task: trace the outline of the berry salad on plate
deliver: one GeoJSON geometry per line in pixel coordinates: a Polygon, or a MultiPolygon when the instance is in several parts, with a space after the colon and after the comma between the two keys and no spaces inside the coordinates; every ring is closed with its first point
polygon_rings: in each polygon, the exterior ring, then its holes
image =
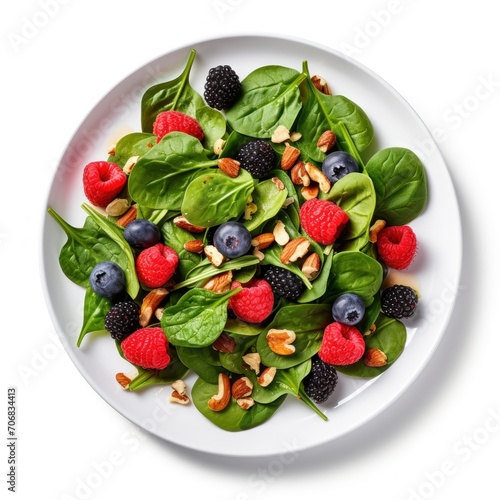
{"type": "Polygon", "coordinates": [[[286,398],[294,398],[324,420],[328,419],[323,407],[342,382],[341,377],[376,378],[395,364],[407,345],[407,321],[418,314],[419,292],[404,281],[387,280],[395,270],[399,278],[410,268],[417,254],[418,236],[410,225],[427,205],[427,180],[424,166],[416,154],[404,147],[388,147],[366,156],[375,131],[364,109],[347,97],[333,93],[334,84],[311,71],[306,60],[300,68],[271,65],[257,67],[247,75],[239,75],[224,61],[209,70],[200,93],[188,81],[197,56],[192,49],[179,77],[147,87],[141,101],[140,130],[123,135],[105,154],[80,168],[86,218],[82,227],[73,227],[50,206],[49,213],[68,237],[58,260],[65,276],[86,291],[77,347],[104,333],[116,346],[116,355],[129,362],[131,371],[116,373],[116,380],[125,390],[139,393],[151,386],[167,386],[171,403],[192,406],[211,423],[226,431],[242,431],[264,424],[279,410],[286,398]]]}

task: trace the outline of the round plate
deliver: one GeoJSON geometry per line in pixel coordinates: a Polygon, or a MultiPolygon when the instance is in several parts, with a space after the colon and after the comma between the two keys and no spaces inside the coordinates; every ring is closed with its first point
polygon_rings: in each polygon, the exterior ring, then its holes
{"type": "MultiPolygon", "coordinates": [[[[367,380],[340,376],[338,386],[329,403],[321,406],[330,419],[325,422],[302,403],[290,396],[269,422],[251,430],[234,433],[221,430],[202,416],[193,406],[181,406],[167,402],[172,388],[155,386],[136,393],[122,390],[115,380],[115,373],[130,370],[130,365],[118,355],[113,340],[103,335],[87,335],[79,349],[75,345],[81,327],[84,290],[70,282],[59,269],[58,256],[66,237],[49,215],[45,218],[43,231],[42,256],[44,290],[51,317],[68,354],[87,381],[110,405],[131,421],[157,436],[190,449],[228,456],[262,456],[279,454],[291,450],[302,450],[331,441],[354,430],[381,412],[405,391],[429,360],[443,335],[454,305],[461,264],[461,225],[455,193],[445,164],[431,135],[419,117],[399,94],[378,76],[352,60],[328,48],[295,39],[266,36],[236,36],[202,41],[169,53],[145,65],[126,78],[108,93],[86,117],[66,148],[54,177],[47,203],[72,225],[81,226],[86,216],[79,206],[85,201],[81,182],[82,168],[90,161],[107,158],[107,147],[126,133],[140,130],[140,103],[143,92],[153,84],[174,78],[182,72],[191,49],[198,51],[189,83],[202,95],[205,75],[212,66],[230,64],[242,79],[259,66],[274,64],[301,69],[302,61],[307,59],[311,73],[324,77],[335,93],[344,95],[360,105],[372,120],[376,137],[365,158],[383,148],[393,146],[407,147],[417,153],[425,165],[429,184],[429,203],[424,212],[411,223],[419,242],[417,257],[405,274],[418,288],[421,295],[417,318],[408,323],[408,342],[405,351],[392,367],[376,379],[367,380]]],[[[187,382],[191,385],[195,379],[189,376],[187,382]]]]}

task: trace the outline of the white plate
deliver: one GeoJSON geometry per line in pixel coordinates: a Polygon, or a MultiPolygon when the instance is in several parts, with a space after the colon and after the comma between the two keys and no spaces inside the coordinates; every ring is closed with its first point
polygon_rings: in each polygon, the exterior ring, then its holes
{"type": "Polygon", "coordinates": [[[62,231],[47,214],[43,230],[42,257],[44,288],[52,320],[69,355],[89,384],[113,407],[131,421],[159,437],[190,449],[228,456],[261,456],[282,454],[291,449],[302,450],[331,441],[354,430],[377,415],[400,396],[426,365],[443,335],[451,314],[458,288],[461,263],[461,225],[455,193],[446,167],[429,131],[407,102],[385,82],[366,68],[331,49],[295,39],[266,36],[236,36],[227,38],[207,40],[173,51],[145,65],[126,78],[107,94],[86,117],[68,145],[55,175],[47,203],[73,225],[81,226],[85,216],[80,206],[84,199],[81,181],[82,169],[88,161],[107,158],[107,147],[127,132],[140,130],[140,101],[143,93],[150,85],[179,76],[193,47],[198,52],[189,81],[202,94],[205,76],[211,67],[221,64],[230,64],[242,78],[255,68],[271,63],[301,69],[302,60],[308,60],[310,73],[322,75],[337,94],[345,95],[360,105],[372,120],[377,136],[366,157],[383,148],[391,146],[408,147],[417,153],[425,164],[430,188],[429,203],[424,213],[411,223],[419,239],[418,256],[405,275],[413,275],[422,296],[417,318],[408,324],[409,340],[404,353],[390,369],[377,379],[365,380],[341,376],[333,401],[323,407],[330,420],[326,423],[299,401],[290,396],[270,421],[252,430],[236,433],[222,431],[203,417],[193,406],[187,407],[167,403],[171,387],[153,387],[138,393],[123,391],[115,381],[115,373],[131,368],[117,353],[114,343],[109,337],[87,335],[80,349],[75,346],[81,324],[84,291],[63,276],[58,263],[59,252],[66,239],[62,231]]]}

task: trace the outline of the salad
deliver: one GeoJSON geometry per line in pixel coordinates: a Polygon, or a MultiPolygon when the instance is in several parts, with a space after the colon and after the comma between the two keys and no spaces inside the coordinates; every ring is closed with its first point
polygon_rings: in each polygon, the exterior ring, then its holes
{"type": "Polygon", "coordinates": [[[389,269],[404,270],[413,262],[418,240],[410,225],[427,204],[427,183],[424,165],[413,152],[400,146],[383,149],[366,159],[363,154],[376,135],[369,118],[361,107],[346,97],[332,93],[329,81],[310,73],[307,61],[298,69],[275,65],[256,68],[241,80],[229,65],[219,65],[208,72],[202,96],[188,83],[197,54],[193,49],[180,76],[145,89],[141,104],[141,131],[130,133],[111,146],[106,159],[97,159],[83,167],[82,184],[88,201],[81,206],[87,216],[83,227],[73,227],[49,206],[48,211],[68,237],[59,255],[60,268],[69,279],[85,289],[84,313],[77,345],[104,331],[116,343],[117,353],[132,364],[133,374],[118,373],[115,378],[126,390],[141,391],[154,384],[172,385],[171,402],[194,405],[201,414],[222,429],[239,432],[265,423],[280,407],[286,398],[295,397],[326,421],[322,406],[336,389],[338,372],[349,376],[368,378],[379,376],[397,360],[406,345],[405,319],[416,314],[419,292],[403,284],[388,285],[384,279],[389,269]],[[185,378],[190,372],[198,376],[192,387],[186,387],[185,378]]]}

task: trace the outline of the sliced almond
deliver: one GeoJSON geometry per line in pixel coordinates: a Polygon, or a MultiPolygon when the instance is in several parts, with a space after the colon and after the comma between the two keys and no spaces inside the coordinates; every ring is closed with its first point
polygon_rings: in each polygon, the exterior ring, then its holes
{"type": "Polygon", "coordinates": [[[311,179],[307,172],[305,168],[305,162],[299,161],[292,168],[290,172],[291,179],[294,184],[297,185],[309,186],[311,182],[311,179]]]}
{"type": "Polygon", "coordinates": [[[123,167],[123,172],[127,175],[129,175],[134,167],[138,161],[140,157],[138,156],[133,156],[129,158],[123,167]]]}
{"type": "Polygon", "coordinates": [[[199,226],[194,225],[189,222],[184,216],[178,216],[173,219],[173,223],[178,227],[186,230],[193,233],[201,233],[205,232],[206,228],[199,226]]]}
{"type": "Polygon", "coordinates": [[[222,411],[229,404],[231,397],[231,386],[229,377],[223,373],[219,373],[218,378],[218,393],[213,396],[209,399],[208,404],[209,408],[215,411],[222,411]]]}
{"type": "Polygon", "coordinates": [[[243,362],[251,368],[256,374],[257,375],[259,375],[260,371],[260,365],[261,361],[260,354],[256,352],[254,353],[249,353],[243,356],[242,357],[243,362]]]}
{"type": "Polygon", "coordinates": [[[386,221],[381,219],[379,219],[375,221],[375,223],[370,227],[369,234],[369,239],[371,243],[376,243],[378,238],[378,234],[384,229],[386,225],[386,221]]]}
{"type": "Polygon", "coordinates": [[[320,256],[316,253],[311,253],[304,262],[301,269],[303,274],[311,281],[315,279],[318,275],[320,270],[321,265],[320,256]]]}
{"type": "Polygon", "coordinates": [[[317,146],[323,153],[327,153],[332,150],[336,142],[336,137],[333,131],[329,130],[323,132],[319,138],[317,142],[317,146]]]}
{"type": "Polygon", "coordinates": [[[322,93],[326,95],[332,95],[332,92],[328,85],[328,84],[324,78],[318,75],[315,75],[311,77],[311,81],[316,88],[317,89],[322,93]]]}
{"type": "Polygon", "coordinates": [[[286,171],[290,170],[294,166],[298,159],[301,153],[299,149],[294,147],[287,143],[281,159],[281,168],[286,171]]]}
{"type": "Polygon", "coordinates": [[[263,387],[267,387],[273,380],[275,376],[277,371],[276,367],[266,367],[260,375],[259,374],[258,381],[259,385],[263,387]]]}
{"type": "Polygon", "coordinates": [[[254,399],[250,397],[245,397],[247,398],[240,398],[236,400],[236,402],[243,410],[247,410],[251,408],[255,403],[254,399]]]}
{"type": "Polygon", "coordinates": [[[309,250],[311,244],[309,240],[303,237],[297,237],[286,244],[282,251],[280,255],[280,260],[283,264],[287,265],[291,262],[295,262],[299,259],[305,256],[309,250]]]}
{"type": "Polygon", "coordinates": [[[306,162],[305,169],[307,173],[311,179],[319,184],[320,190],[324,193],[328,193],[331,188],[331,183],[324,173],[318,168],[310,162],[306,162]]]}
{"type": "Polygon", "coordinates": [[[275,240],[279,245],[283,246],[287,244],[290,240],[290,237],[286,229],[286,227],[284,223],[280,220],[278,220],[275,225],[273,231],[273,235],[275,240]]]}
{"type": "Polygon", "coordinates": [[[185,250],[191,253],[194,253],[199,254],[203,253],[204,245],[203,241],[202,240],[198,240],[194,239],[196,240],[191,240],[186,242],[183,246],[185,250]]]}
{"type": "Polygon", "coordinates": [[[387,365],[387,358],[386,354],[382,351],[378,349],[374,348],[370,348],[364,353],[363,360],[364,364],[370,367],[381,367],[387,365]]]}
{"type": "Polygon", "coordinates": [[[219,168],[231,178],[235,178],[238,176],[240,169],[240,163],[236,160],[229,158],[220,158],[217,163],[219,168]]]}
{"type": "Polygon", "coordinates": [[[230,287],[233,275],[232,271],[230,270],[215,276],[210,279],[204,284],[202,288],[211,291],[215,293],[222,293],[228,291],[230,287]]]}
{"type": "Polygon", "coordinates": [[[212,347],[218,351],[225,353],[229,353],[233,352],[236,348],[236,342],[234,338],[229,335],[225,332],[222,332],[217,339],[213,342],[212,347]]]}
{"type": "Polygon", "coordinates": [[[244,376],[238,379],[232,384],[231,391],[232,396],[236,399],[244,398],[250,396],[253,390],[253,384],[249,378],[244,376]]]}
{"type": "Polygon", "coordinates": [[[219,267],[225,262],[226,258],[218,251],[216,247],[212,245],[209,245],[204,248],[204,252],[211,264],[216,267],[219,267]]]}
{"type": "Polygon", "coordinates": [[[165,298],[169,293],[166,288],[158,288],[150,291],[144,298],[141,305],[140,311],[139,322],[142,327],[146,327],[149,323],[159,305],[165,298]]]}
{"type": "Polygon", "coordinates": [[[272,233],[262,233],[251,240],[251,245],[257,249],[257,250],[261,250],[269,247],[275,240],[274,234],[272,233]]]}

